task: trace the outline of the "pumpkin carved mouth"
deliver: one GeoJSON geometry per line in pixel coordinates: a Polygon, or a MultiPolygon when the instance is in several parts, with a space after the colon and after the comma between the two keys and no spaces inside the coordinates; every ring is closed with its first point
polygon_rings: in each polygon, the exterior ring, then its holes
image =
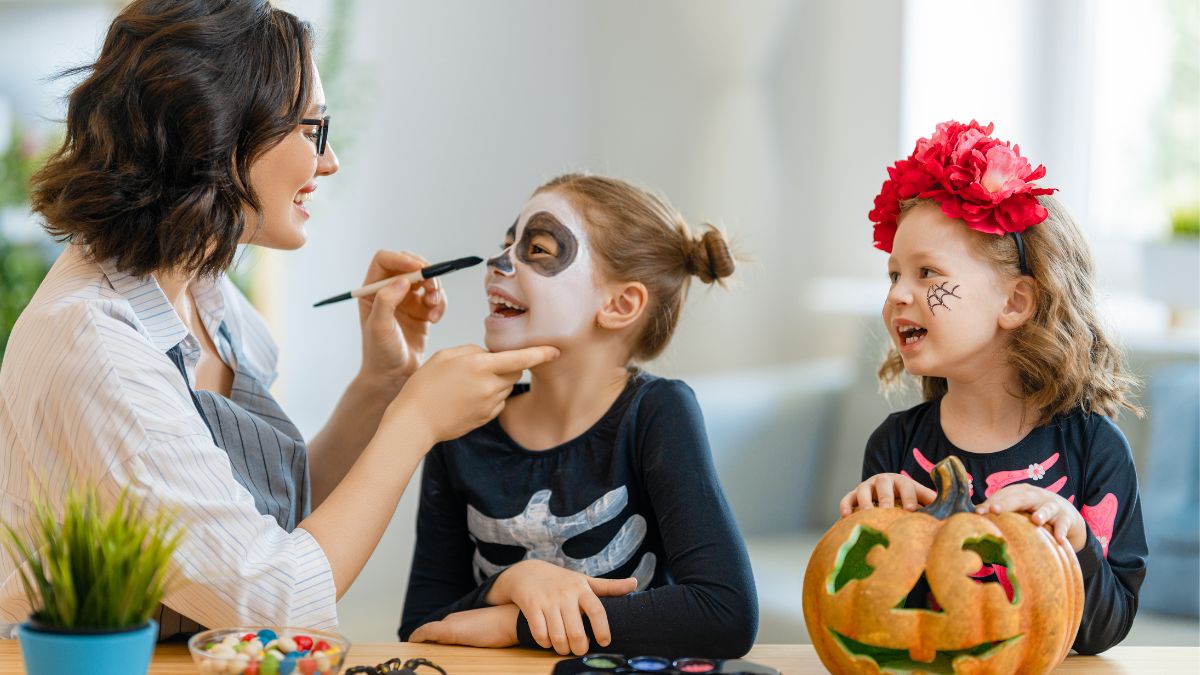
{"type": "Polygon", "coordinates": [[[880,671],[902,673],[919,671],[926,673],[951,674],[955,673],[954,662],[963,657],[986,659],[1001,648],[1021,638],[1021,634],[1004,640],[983,643],[969,648],[953,650],[936,650],[933,660],[928,662],[914,660],[907,650],[878,647],[856,641],[830,628],[829,631],[845,651],[854,657],[865,657],[874,661],[880,671]]]}

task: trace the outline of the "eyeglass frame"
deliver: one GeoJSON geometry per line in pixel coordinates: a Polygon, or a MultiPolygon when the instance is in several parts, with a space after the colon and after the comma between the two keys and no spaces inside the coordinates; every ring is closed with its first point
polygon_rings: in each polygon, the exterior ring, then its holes
{"type": "Polygon", "coordinates": [[[318,127],[317,138],[317,156],[324,156],[327,143],[330,121],[330,115],[325,115],[320,118],[304,118],[300,120],[299,124],[304,125],[309,125],[318,127]]]}

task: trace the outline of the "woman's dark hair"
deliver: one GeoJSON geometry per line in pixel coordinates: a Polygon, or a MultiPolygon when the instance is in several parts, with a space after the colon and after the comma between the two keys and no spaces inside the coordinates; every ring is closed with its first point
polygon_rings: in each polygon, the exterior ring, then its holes
{"type": "Polygon", "coordinates": [[[218,274],[230,265],[250,211],[262,212],[249,180],[250,165],[294,129],[310,104],[312,33],[310,25],[262,0],[137,0],[126,7],[111,25],[96,63],[65,71],[63,75],[88,74],[69,95],[64,143],[31,179],[32,209],[44,217],[46,230],[58,239],[86,245],[95,260],[113,259],[120,270],[137,276],[172,268],[208,275],[218,274]]]}

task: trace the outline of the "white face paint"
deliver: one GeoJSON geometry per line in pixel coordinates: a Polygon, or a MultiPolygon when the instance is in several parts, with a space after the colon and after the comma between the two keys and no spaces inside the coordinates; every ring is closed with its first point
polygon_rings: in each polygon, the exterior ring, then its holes
{"type": "Polygon", "coordinates": [[[549,345],[563,348],[577,341],[592,329],[603,299],[596,283],[591,248],[582,216],[564,194],[550,190],[535,195],[527,202],[516,222],[506,235],[503,252],[488,261],[485,283],[490,312],[485,321],[485,344],[492,352],[538,345],[549,345]]]}

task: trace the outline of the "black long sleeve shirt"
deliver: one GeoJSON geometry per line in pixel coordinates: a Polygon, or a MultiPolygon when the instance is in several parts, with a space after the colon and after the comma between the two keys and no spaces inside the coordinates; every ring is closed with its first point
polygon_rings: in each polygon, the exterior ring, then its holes
{"type": "Polygon", "coordinates": [[[1077,554],[1083,576],[1085,599],[1081,623],[1073,648],[1080,654],[1098,654],[1120,642],[1128,633],[1137,610],[1139,589],[1144,578],[1148,554],[1140,507],[1138,484],[1130,448],[1120,429],[1107,417],[1076,410],[1034,430],[1012,447],[993,453],[973,453],[956,448],[941,431],[939,398],[889,416],[875,431],[868,441],[863,464],[863,480],[879,473],[903,473],[932,489],[929,469],[948,455],[959,456],[972,479],[972,501],[977,504],[1009,484],[1025,482],[1050,490],[1069,500],[1081,513],[1087,526],[1087,543],[1077,554]]]}
{"type": "MultiPolygon", "coordinates": [[[[757,631],[757,598],[748,556],[716,475],[699,406],[691,389],[682,382],[636,372],[606,414],[583,435],[545,451],[529,451],[511,439],[496,419],[456,440],[437,445],[426,458],[423,471],[415,550],[399,635],[404,640],[419,626],[459,611],[486,606],[485,597],[500,571],[524,558],[541,559],[596,577],[638,579],[638,591],[626,596],[602,598],[613,638],[606,651],[729,658],[749,651],[757,631]]],[[[516,626],[521,645],[536,647],[523,615],[516,626]]],[[[518,385],[513,395],[523,394],[529,387],[518,385]]],[[[588,627],[592,649],[599,649],[588,627]]]]}

